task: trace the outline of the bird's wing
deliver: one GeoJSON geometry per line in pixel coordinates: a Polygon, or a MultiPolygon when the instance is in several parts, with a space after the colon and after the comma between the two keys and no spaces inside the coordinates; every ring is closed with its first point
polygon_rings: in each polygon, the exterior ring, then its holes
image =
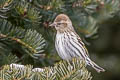
{"type": "Polygon", "coordinates": [[[85,51],[87,56],[89,57],[89,54],[87,48],[86,49],[85,45],[79,36],[75,31],[73,31],[75,35],[76,34],[77,35],[77,39],[78,41],[83,47],[85,51]]]}
{"type": "Polygon", "coordinates": [[[87,55],[89,56],[88,50],[87,49],[85,45],[81,39],[80,38],[79,36],[78,38],[78,42],[81,43],[87,55]]]}

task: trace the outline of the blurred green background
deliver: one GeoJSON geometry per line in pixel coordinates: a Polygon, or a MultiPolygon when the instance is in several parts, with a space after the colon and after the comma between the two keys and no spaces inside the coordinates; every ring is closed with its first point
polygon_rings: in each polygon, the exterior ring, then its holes
{"type": "Polygon", "coordinates": [[[97,73],[94,71],[92,72],[95,72],[93,75],[96,77],[93,77],[93,80],[120,80],[120,75],[119,77],[120,71],[120,66],[119,64],[120,60],[119,56],[120,58],[120,17],[116,16],[116,17],[110,19],[106,21],[102,24],[101,24],[99,29],[98,31],[99,37],[97,39],[93,40],[89,40],[91,44],[89,47],[88,45],[88,47],[90,54],[91,58],[97,63],[106,69],[106,72],[98,74],[95,74],[97,73]]]}

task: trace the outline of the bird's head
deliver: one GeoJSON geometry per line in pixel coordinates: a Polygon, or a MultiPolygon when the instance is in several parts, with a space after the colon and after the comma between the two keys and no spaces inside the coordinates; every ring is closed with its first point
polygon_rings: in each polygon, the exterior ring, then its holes
{"type": "Polygon", "coordinates": [[[66,30],[67,29],[73,29],[71,20],[70,19],[67,15],[63,14],[59,14],[55,19],[53,23],[51,24],[50,25],[50,26],[54,26],[57,31],[62,31],[62,32],[66,30]]]}

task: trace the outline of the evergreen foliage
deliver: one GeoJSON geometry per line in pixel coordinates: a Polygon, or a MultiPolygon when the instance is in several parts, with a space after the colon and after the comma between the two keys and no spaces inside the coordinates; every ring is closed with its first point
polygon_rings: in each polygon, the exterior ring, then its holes
{"type": "Polygon", "coordinates": [[[71,19],[75,28],[78,33],[83,39],[87,37],[88,38],[95,38],[99,27],[99,24],[103,23],[104,21],[113,17],[118,13],[120,12],[120,8],[119,10],[120,4],[119,6],[120,2],[119,0],[0,0],[0,67],[1,65],[0,74],[0,80],[90,80],[92,79],[91,74],[91,73],[87,71],[84,61],[77,59],[73,59],[71,62],[67,61],[62,61],[58,62],[61,59],[59,59],[58,55],[53,53],[56,53],[54,49],[54,41],[55,31],[48,26],[53,22],[53,21],[57,14],[63,13],[68,15],[71,19]],[[44,67],[42,68],[35,68],[37,67],[44,67]],[[57,63],[54,65],[55,61],[57,63]],[[16,63],[17,64],[12,64],[12,63],[16,63]],[[52,67],[47,67],[47,66],[51,66],[52,67]],[[18,65],[21,64],[23,65],[18,65]]]}
{"type": "Polygon", "coordinates": [[[85,67],[85,65],[84,61],[78,59],[77,61],[77,59],[73,59],[71,64],[69,61],[62,61],[54,65],[56,66],[52,67],[38,68],[33,68],[33,66],[29,65],[24,66],[24,65],[13,64],[9,65],[5,65],[1,71],[0,74],[1,75],[0,78],[2,80],[12,80],[16,79],[17,80],[24,80],[22,79],[27,80],[91,80],[91,78],[92,78],[90,73],[89,73],[85,67]]]}

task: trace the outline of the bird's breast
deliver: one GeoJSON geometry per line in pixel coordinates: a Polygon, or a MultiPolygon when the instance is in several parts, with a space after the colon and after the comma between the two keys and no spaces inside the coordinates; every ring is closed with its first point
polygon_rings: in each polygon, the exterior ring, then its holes
{"type": "Polygon", "coordinates": [[[62,59],[66,60],[71,59],[70,55],[66,52],[66,48],[68,48],[66,46],[67,42],[66,42],[68,38],[67,37],[64,33],[59,34],[61,33],[57,34],[56,33],[56,37],[55,44],[56,50],[58,54],[62,59]]]}
{"type": "Polygon", "coordinates": [[[66,60],[70,60],[74,57],[78,57],[82,59],[85,59],[86,55],[87,57],[86,53],[87,53],[83,46],[83,45],[79,40],[77,36],[78,35],[76,35],[73,33],[69,33],[65,32],[67,33],[57,33],[56,36],[55,46],[58,53],[61,58],[66,60]]]}

